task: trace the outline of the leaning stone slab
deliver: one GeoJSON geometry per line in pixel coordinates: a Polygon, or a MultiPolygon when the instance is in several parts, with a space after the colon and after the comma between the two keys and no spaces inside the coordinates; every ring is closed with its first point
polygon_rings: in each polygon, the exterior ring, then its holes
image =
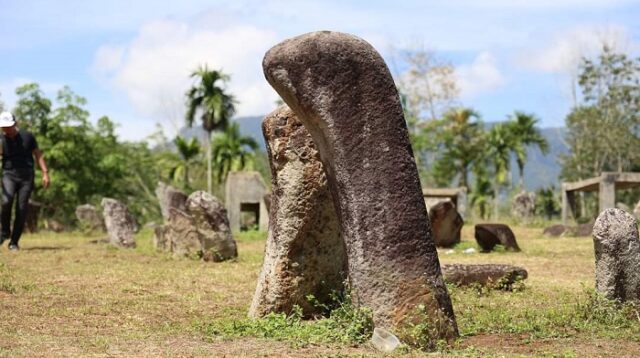
{"type": "Polygon", "coordinates": [[[640,242],[636,219],[623,210],[613,208],[602,211],[594,224],[593,235],[596,263],[595,278],[597,291],[602,293],[605,297],[623,302],[628,301],[640,301],[640,242]]]}
{"type": "Polygon", "coordinates": [[[287,40],[269,50],[263,61],[263,68],[268,81],[297,115],[310,133],[319,152],[336,207],[348,256],[349,273],[354,303],[372,309],[374,322],[377,327],[389,328],[407,342],[412,340],[405,329],[413,323],[426,323],[432,327],[432,338],[448,339],[458,336],[452,305],[441,274],[437,253],[432,236],[417,171],[399,98],[393,79],[381,56],[366,41],[351,35],[327,31],[310,33],[287,40]]]}
{"type": "Polygon", "coordinates": [[[489,252],[493,250],[496,245],[503,245],[507,251],[521,251],[518,245],[514,234],[510,227],[504,224],[477,224],[475,227],[475,238],[478,244],[482,249],[483,252],[489,252]]]}
{"type": "Polygon", "coordinates": [[[461,216],[458,212],[454,204],[450,201],[442,201],[433,206],[429,211],[429,216],[435,244],[439,247],[450,247],[460,242],[460,235],[464,222],[461,216]]]}
{"type": "Polygon", "coordinates": [[[134,236],[137,226],[135,219],[124,204],[114,199],[108,198],[103,198],[101,204],[103,208],[103,213],[106,227],[109,237],[110,243],[116,246],[131,248],[136,246],[134,236]]]}
{"type": "Polygon", "coordinates": [[[526,279],[528,275],[526,269],[517,266],[498,264],[446,264],[442,266],[442,270],[445,281],[451,283],[461,286],[478,285],[494,288],[510,290],[514,284],[518,281],[526,279]]]}
{"type": "Polygon", "coordinates": [[[169,221],[170,213],[170,209],[173,208],[178,210],[185,211],[186,209],[186,205],[187,195],[181,191],[173,187],[162,182],[158,182],[155,192],[160,205],[162,215],[165,223],[169,221]]]}
{"type": "Polygon", "coordinates": [[[293,112],[285,105],[265,117],[262,126],[272,173],[272,188],[269,230],[262,269],[249,313],[250,317],[260,317],[272,312],[290,313],[295,305],[301,307],[305,317],[320,313],[321,308],[308,301],[307,295],[313,295],[320,304],[331,304],[331,292],[342,292],[346,274],[346,255],[337,216],[319,155],[311,136],[293,112]]]}
{"type": "Polygon", "coordinates": [[[226,209],[222,203],[212,195],[204,191],[196,191],[189,196],[186,203],[186,207],[193,218],[193,222],[199,235],[203,260],[217,262],[228,260],[237,257],[237,248],[236,243],[232,236],[226,209]]]}

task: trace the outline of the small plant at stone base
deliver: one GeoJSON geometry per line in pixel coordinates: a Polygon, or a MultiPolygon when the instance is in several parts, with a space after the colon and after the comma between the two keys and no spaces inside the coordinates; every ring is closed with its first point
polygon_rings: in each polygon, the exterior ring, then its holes
{"type": "Polygon", "coordinates": [[[446,340],[440,339],[442,329],[446,325],[440,324],[441,316],[435,319],[431,318],[426,306],[421,304],[415,308],[414,312],[409,321],[399,333],[402,343],[415,348],[428,351],[443,350],[447,347],[448,343],[446,340]]]}

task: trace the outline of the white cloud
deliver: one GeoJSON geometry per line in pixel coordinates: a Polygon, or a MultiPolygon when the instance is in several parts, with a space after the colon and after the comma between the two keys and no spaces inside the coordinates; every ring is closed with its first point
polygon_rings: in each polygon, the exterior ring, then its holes
{"type": "Polygon", "coordinates": [[[102,79],[106,79],[115,89],[124,92],[138,114],[147,118],[166,119],[167,111],[176,112],[175,108],[167,108],[169,103],[175,106],[182,106],[184,95],[192,82],[190,75],[198,66],[205,63],[212,69],[219,69],[232,76],[227,90],[234,95],[239,103],[237,107],[238,116],[255,115],[267,113],[272,110],[277,96],[267,83],[262,72],[261,62],[265,52],[277,42],[275,33],[252,26],[240,25],[228,25],[223,28],[192,26],[184,22],[172,20],[152,21],[143,26],[132,41],[122,46],[105,45],[96,52],[93,67],[95,73],[102,79]]]}
{"type": "Polygon", "coordinates": [[[576,72],[582,57],[596,55],[602,48],[603,44],[607,44],[616,50],[625,52],[634,50],[637,46],[632,43],[630,32],[623,26],[612,25],[604,27],[587,26],[579,27],[555,35],[549,45],[533,50],[523,51],[518,62],[524,67],[547,73],[572,74],[576,72]]]}
{"type": "Polygon", "coordinates": [[[489,51],[484,51],[479,53],[472,63],[468,65],[461,65],[456,68],[456,73],[461,92],[462,98],[470,98],[496,89],[504,85],[506,81],[504,77],[498,68],[494,57],[489,51]]]}

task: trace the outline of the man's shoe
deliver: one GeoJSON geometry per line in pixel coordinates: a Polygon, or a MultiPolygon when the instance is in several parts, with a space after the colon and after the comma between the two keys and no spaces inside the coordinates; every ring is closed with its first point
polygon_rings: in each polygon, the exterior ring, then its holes
{"type": "Polygon", "coordinates": [[[18,245],[19,244],[10,244],[9,246],[9,250],[12,251],[18,251],[20,249],[18,245]]]}

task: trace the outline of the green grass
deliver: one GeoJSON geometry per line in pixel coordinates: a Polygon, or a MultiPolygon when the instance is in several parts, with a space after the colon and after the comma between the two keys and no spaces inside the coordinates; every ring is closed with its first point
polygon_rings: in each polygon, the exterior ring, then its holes
{"type": "MultiPolygon", "coordinates": [[[[218,264],[176,259],[152,248],[152,230],[146,229],[138,234],[136,249],[117,249],[101,241],[104,235],[87,236],[77,233],[26,235],[21,243],[23,250],[17,253],[9,252],[5,246],[0,249],[0,357],[135,356],[318,356],[379,356],[367,343],[372,328],[368,311],[356,309],[346,302],[324,319],[305,321],[296,313],[289,316],[274,314],[256,321],[246,317],[261,265],[266,233],[244,232],[237,235],[239,259],[218,264]]],[[[588,238],[543,238],[540,228],[513,227],[523,252],[463,253],[466,248],[478,248],[473,239],[473,226],[464,226],[462,243],[452,250],[440,250],[441,263],[500,263],[520,265],[528,270],[529,278],[513,292],[475,288],[449,287],[462,338],[452,345],[435,347],[446,356],[640,356],[640,311],[638,306],[614,304],[597,296],[594,291],[594,262],[592,241],[588,238]]],[[[391,356],[425,356],[429,353],[405,347],[391,356]]]]}

